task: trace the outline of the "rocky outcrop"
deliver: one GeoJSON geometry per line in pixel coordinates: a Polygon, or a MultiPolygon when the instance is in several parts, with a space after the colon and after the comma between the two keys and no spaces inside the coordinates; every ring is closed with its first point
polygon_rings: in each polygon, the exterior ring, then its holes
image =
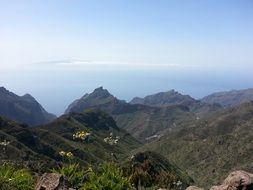
{"type": "Polygon", "coordinates": [[[68,183],[67,179],[62,175],[53,173],[46,173],[41,176],[36,185],[35,190],[68,190],[70,189],[68,183]]]}
{"type": "Polygon", "coordinates": [[[228,177],[225,179],[223,183],[230,186],[235,187],[242,187],[246,188],[248,186],[253,185],[253,174],[247,173],[249,172],[241,171],[235,171],[231,173],[230,173],[228,177]]]}
{"type": "MultiPolygon", "coordinates": [[[[245,171],[239,170],[240,171],[235,171],[229,174],[227,178],[225,179],[221,185],[213,186],[209,189],[212,190],[253,190],[253,174],[249,173],[245,171]]],[[[200,190],[202,189],[195,186],[191,186],[186,189],[187,190],[200,190]]]]}

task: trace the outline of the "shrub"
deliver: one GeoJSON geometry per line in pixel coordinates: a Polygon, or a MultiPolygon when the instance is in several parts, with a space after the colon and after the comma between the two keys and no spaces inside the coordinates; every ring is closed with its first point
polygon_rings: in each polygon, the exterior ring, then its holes
{"type": "Polygon", "coordinates": [[[18,170],[9,164],[4,164],[0,166],[0,189],[11,190],[31,190],[34,188],[34,184],[35,180],[33,176],[28,171],[24,169],[18,170]]]}
{"type": "Polygon", "coordinates": [[[90,172],[88,180],[81,189],[82,190],[92,190],[96,189],[105,190],[126,190],[133,189],[131,186],[129,181],[128,178],[123,177],[121,173],[118,168],[111,164],[105,164],[101,165],[101,170],[98,174],[94,171],[92,171],[90,172]]]}
{"type": "Polygon", "coordinates": [[[71,186],[77,188],[83,185],[84,182],[86,177],[87,177],[87,172],[88,174],[89,170],[85,171],[84,169],[79,166],[79,164],[71,164],[69,165],[64,165],[60,167],[53,169],[52,172],[55,173],[61,174],[67,178],[71,186]]]}

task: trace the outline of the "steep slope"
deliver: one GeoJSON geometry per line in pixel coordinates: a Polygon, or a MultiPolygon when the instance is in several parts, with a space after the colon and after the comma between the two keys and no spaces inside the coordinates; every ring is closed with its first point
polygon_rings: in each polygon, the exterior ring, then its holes
{"type": "Polygon", "coordinates": [[[101,87],[94,90],[91,94],[87,94],[80,99],[75,101],[70,105],[66,111],[66,113],[73,112],[81,112],[87,109],[100,109],[112,115],[116,121],[118,126],[125,129],[131,133],[135,137],[143,141],[146,139],[150,140],[154,137],[158,137],[162,135],[164,131],[174,127],[179,127],[185,122],[190,122],[196,119],[195,114],[189,111],[188,107],[180,105],[167,106],[161,107],[154,107],[145,105],[135,104],[130,104],[118,99],[112,95],[106,90],[101,87]]]}
{"type": "Polygon", "coordinates": [[[191,127],[185,128],[178,132],[169,133],[157,141],[146,145],[144,149],[154,150],[164,155],[189,173],[197,183],[198,185],[202,186],[214,184],[219,182],[218,180],[224,177],[230,171],[238,169],[244,169],[253,172],[253,123],[253,102],[249,102],[234,108],[218,112],[207,118],[199,120],[193,125],[191,127]]]}
{"type": "Polygon", "coordinates": [[[235,90],[224,92],[220,92],[214,93],[205,97],[201,99],[202,102],[209,103],[214,103],[222,105],[224,107],[231,107],[236,106],[242,103],[248,102],[249,101],[253,101],[253,89],[251,88],[252,89],[239,90],[235,90]]]}
{"type": "Polygon", "coordinates": [[[126,157],[130,151],[142,145],[130,135],[123,130],[117,127],[113,119],[107,114],[103,112],[88,111],[84,113],[65,115],[46,125],[30,128],[26,126],[18,124],[9,120],[1,118],[0,121],[0,142],[11,142],[6,146],[4,146],[5,152],[0,152],[0,157],[3,159],[19,161],[30,161],[34,162],[37,160],[37,164],[41,162],[45,164],[66,161],[69,160],[59,154],[60,151],[71,152],[73,155],[73,161],[84,163],[96,163],[100,161],[104,161],[114,159],[120,160],[126,157]],[[82,131],[91,133],[85,139],[73,138],[73,135],[82,131]],[[110,144],[110,135],[112,138],[114,144],[110,144]],[[109,141],[105,141],[106,138],[109,137],[109,141]],[[117,142],[114,140],[118,139],[117,142]]]}
{"type": "Polygon", "coordinates": [[[46,112],[45,110],[31,95],[27,94],[23,96],[19,96],[11,92],[10,92],[3,87],[0,87],[0,115],[11,119],[19,122],[26,123],[30,125],[35,125],[44,124],[49,122],[56,118],[56,116],[52,114],[46,112]]]}
{"type": "Polygon", "coordinates": [[[203,116],[211,113],[216,111],[220,109],[220,106],[212,104],[205,103],[197,100],[188,95],[183,95],[178,92],[174,90],[172,90],[165,92],[161,92],[151,95],[149,95],[143,98],[136,97],[131,100],[130,103],[133,104],[140,104],[152,106],[157,106],[159,107],[164,106],[179,105],[183,105],[189,107],[190,111],[194,112],[199,117],[203,117],[203,116]]]}
{"type": "Polygon", "coordinates": [[[50,144],[42,142],[33,132],[29,126],[24,124],[20,124],[5,118],[0,117],[0,146],[1,150],[0,155],[0,161],[11,160],[18,164],[21,164],[35,169],[42,168],[46,168],[42,165],[46,165],[49,167],[55,165],[55,160],[51,158],[47,154],[50,153],[55,152],[54,148],[50,144]]]}

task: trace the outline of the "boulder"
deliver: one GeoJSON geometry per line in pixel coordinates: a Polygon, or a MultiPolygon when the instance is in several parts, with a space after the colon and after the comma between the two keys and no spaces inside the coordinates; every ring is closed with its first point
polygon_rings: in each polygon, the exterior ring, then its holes
{"type": "Polygon", "coordinates": [[[52,173],[46,173],[42,175],[38,181],[35,187],[35,190],[69,190],[69,187],[68,182],[64,176],[60,174],[52,173]]]}
{"type": "Polygon", "coordinates": [[[239,171],[235,171],[229,174],[227,178],[224,180],[223,184],[226,184],[233,187],[242,187],[242,189],[247,189],[245,188],[253,184],[253,174],[251,174],[247,172],[241,170],[239,171]]]}

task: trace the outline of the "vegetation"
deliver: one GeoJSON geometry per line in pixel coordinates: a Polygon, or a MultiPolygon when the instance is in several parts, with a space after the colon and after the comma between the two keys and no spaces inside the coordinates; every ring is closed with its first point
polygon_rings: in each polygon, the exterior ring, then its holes
{"type": "Polygon", "coordinates": [[[9,190],[32,190],[34,187],[35,178],[33,177],[29,171],[24,169],[20,169],[18,170],[11,165],[6,163],[0,166],[0,189],[9,190]]]}
{"type": "Polygon", "coordinates": [[[189,173],[189,175],[193,178],[197,185],[205,187],[208,184],[217,184],[221,178],[225,178],[228,173],[234,170],[242,169],[253,173],[252,167],[253,147],[253,132],[252,127],[253,123],[253,119],[252,115],[253,111],[253,101],[234,108],[228,109],[199,120],[193,125],[188,126],[177,132],[170,132],[158,141],[148,144],[140,149],[153,150],[163,155],[189,173]]]}
{"type": "Polygon", "coordinates": [[[77,164],[70,164],[68,165],[64,165],[60,167],[52,169],[52,172],[55,173],[61,174],[67,178],[69,183],[70,183],[71,187],[76,188],[80,188],[84,183],[88,173],[92,171],[90,169],[86,170],[85,170],[77,164]]]}
{"type": "Polygon", "coordinates": [[[122,174],[119,169],[112,164],[102,164],[99,172],[92,171],[89,174],[88,180],[81,189],[84,190],[92,190],[96,189],[105,190],[128,190],[133,189],[128,178],[122,176],[122,174]]]}
{"type": "Polygon", "coordinates": [[[130,151],[142,145],[128,133],[122,129],[118,128],[114,120],[107,114],[103,112],[90,110],[83,113],[78,114],[73,113],[69,115],[64,115],[47,125],[30,128],[30,127],[0,117],[0,143],[0,148],[5,150],[0,152],[0,160],[10,160],[21,163],[28,162],[36,170],[43,170],[39,172],[45,172],[47,168],[52,168],[59,162],[69,163],[71,157],[71,163],[79,163],[83,165],[98,163],[104,161],[112,161],[112,152],[117,160],[122,160],[127,157],[130,151]],[[112,146],[103,140],[111,136],[109,135],[113,133],[113,146],[112,146]]]}
{"type": "Polygon", "coordinates": [[[130,161],[123,164],[123,169],[124,175],[130,177],[130,181],[136,188],[140,187],[149,188],[156,187],[170,189],[174,189],[185,188],[194,182],[189,176],[179,168],[173,164],[170,163],[167,159],[160,155],[154,152],[147,151],[145,152],[140,152],[132,156],[130,161]]]}
{"type": "MultiPolygon", "coordinates": [[[[134,188],[132,188],[128,178],[124,177],[119,169],[115,165],[107,163],[104,163],[99,167],[97,172],[90,167],[86,170],[79,166],[79,164],[73,164],[65,165],[61,167],[55,168],[51,170],[54,174],[55,173],[61,174],[66,177],[71,187],[76,189],[85,190],[101,189],[102,190],[130,190],[134,188]]],[[[31,175],[31,173],[24,169],[18,170],[9,164],[3,164],[0,168],[0,189],[9,190],[30,190],[34,189],[35,181],[35,177],[31,175]]]]}

